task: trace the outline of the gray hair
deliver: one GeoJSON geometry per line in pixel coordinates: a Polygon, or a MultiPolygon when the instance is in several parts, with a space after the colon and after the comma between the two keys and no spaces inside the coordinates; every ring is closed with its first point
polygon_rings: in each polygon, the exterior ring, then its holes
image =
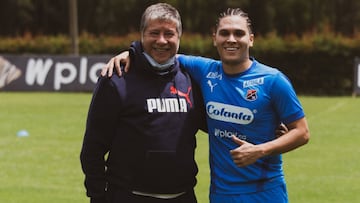
{"type": "Polygon", "coordinates": [[[180,37],[182,33],[182,24],[180,15],[177,9],[170,5],[166,3],[158,3],[150,6],[145,10],[142,16],[140,26],[140,30],[141,34],[143,34],[145,29],[146,29],[148,21],[158,19],[163,20],[167,20],[175,22],[177,25],[177,31],[180,37]]]}

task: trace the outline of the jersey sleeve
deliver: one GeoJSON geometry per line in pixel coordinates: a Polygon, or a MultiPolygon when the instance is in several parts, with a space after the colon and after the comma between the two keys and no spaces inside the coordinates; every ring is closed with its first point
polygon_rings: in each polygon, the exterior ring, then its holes
{"type": "Polygon", "coordinates": [[[203,75],[207,70],[209,68],[211,63],[217,61],[212,59],[198,56],[194,56],[188,55],[178,54],[177,56],[180,63],[188,72],[191,76],[196,82],[200,83],[203,78],[204,78],[203,75]]]}
{"type": "Polygon", "coordinates": [[[274,81],[273,86],[270,88],[272,89],[273,105],[282,123],[288,124],[304,117],[305,115],[301,104],[292,85],[290,81],[285,75],[280,72],[279,72],[275,78],[274,81]]]}

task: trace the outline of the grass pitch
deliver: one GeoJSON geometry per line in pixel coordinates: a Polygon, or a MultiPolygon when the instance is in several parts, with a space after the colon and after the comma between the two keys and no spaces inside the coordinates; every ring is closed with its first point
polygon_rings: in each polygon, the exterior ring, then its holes
{"type": "MultiPolygon", "coordinates": [[[[79,157],[85,125],[86,116],[91,97],[91,93],[18,93],[0,92],[0,202],[13,203],[37,203],[41,202],[62,203],[84,203],[89,202],[85,195],[85,190],[83,186],[83,176],[80,165],[79,157]],[[23,129],[29,131],[29,137],[17,137],[17,132],[23,129]]],[[[359,159],[360,151],[359,145],[360,141],[360,102],[359,98],[343,97],[300,97],[306,113],[310,128],[311,136],[310,142],[303,147],[284,155],[284,167],[288,188],[290,202],[297,203],[360,202],[360,183],[360,163],[359,159]]],[[[209,178],[207,134],[197,133],[198,146],[196,156],[199,166],[198,184],[196,188],[199,203],[208,203],[209,178]]]]}

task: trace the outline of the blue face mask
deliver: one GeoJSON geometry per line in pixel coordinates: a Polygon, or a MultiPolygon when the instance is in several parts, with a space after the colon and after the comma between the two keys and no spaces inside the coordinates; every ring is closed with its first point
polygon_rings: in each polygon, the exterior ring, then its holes
{"type": "Polygon", "coordinates": [[[175,56],[172,57],[164,63],[162,64],[157,63],[151,56],[144,52],[143,53],[145,57],[153,67],[159,70],[163,70],[166,69],[175,64],[175,56]]]}

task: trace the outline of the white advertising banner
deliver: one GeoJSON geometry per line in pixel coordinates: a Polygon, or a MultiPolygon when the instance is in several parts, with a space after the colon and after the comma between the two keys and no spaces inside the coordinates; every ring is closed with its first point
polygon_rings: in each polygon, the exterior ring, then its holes
{"type": "Polygon", "coordinates": [[[357,57],[355,60],[354,73],[354,87],[353,94],[356,94],[354,95],[360,94],[360,58],[357,57]]]}
{"type": "Polygon", "coordinates": [[[0,91],[70,91],[74,92],[79,91],[92,91],[97,81],[100,71],[111,57],[107,55],[88,55],[78,56],[56,55],[0,55],[0,91]]]}

